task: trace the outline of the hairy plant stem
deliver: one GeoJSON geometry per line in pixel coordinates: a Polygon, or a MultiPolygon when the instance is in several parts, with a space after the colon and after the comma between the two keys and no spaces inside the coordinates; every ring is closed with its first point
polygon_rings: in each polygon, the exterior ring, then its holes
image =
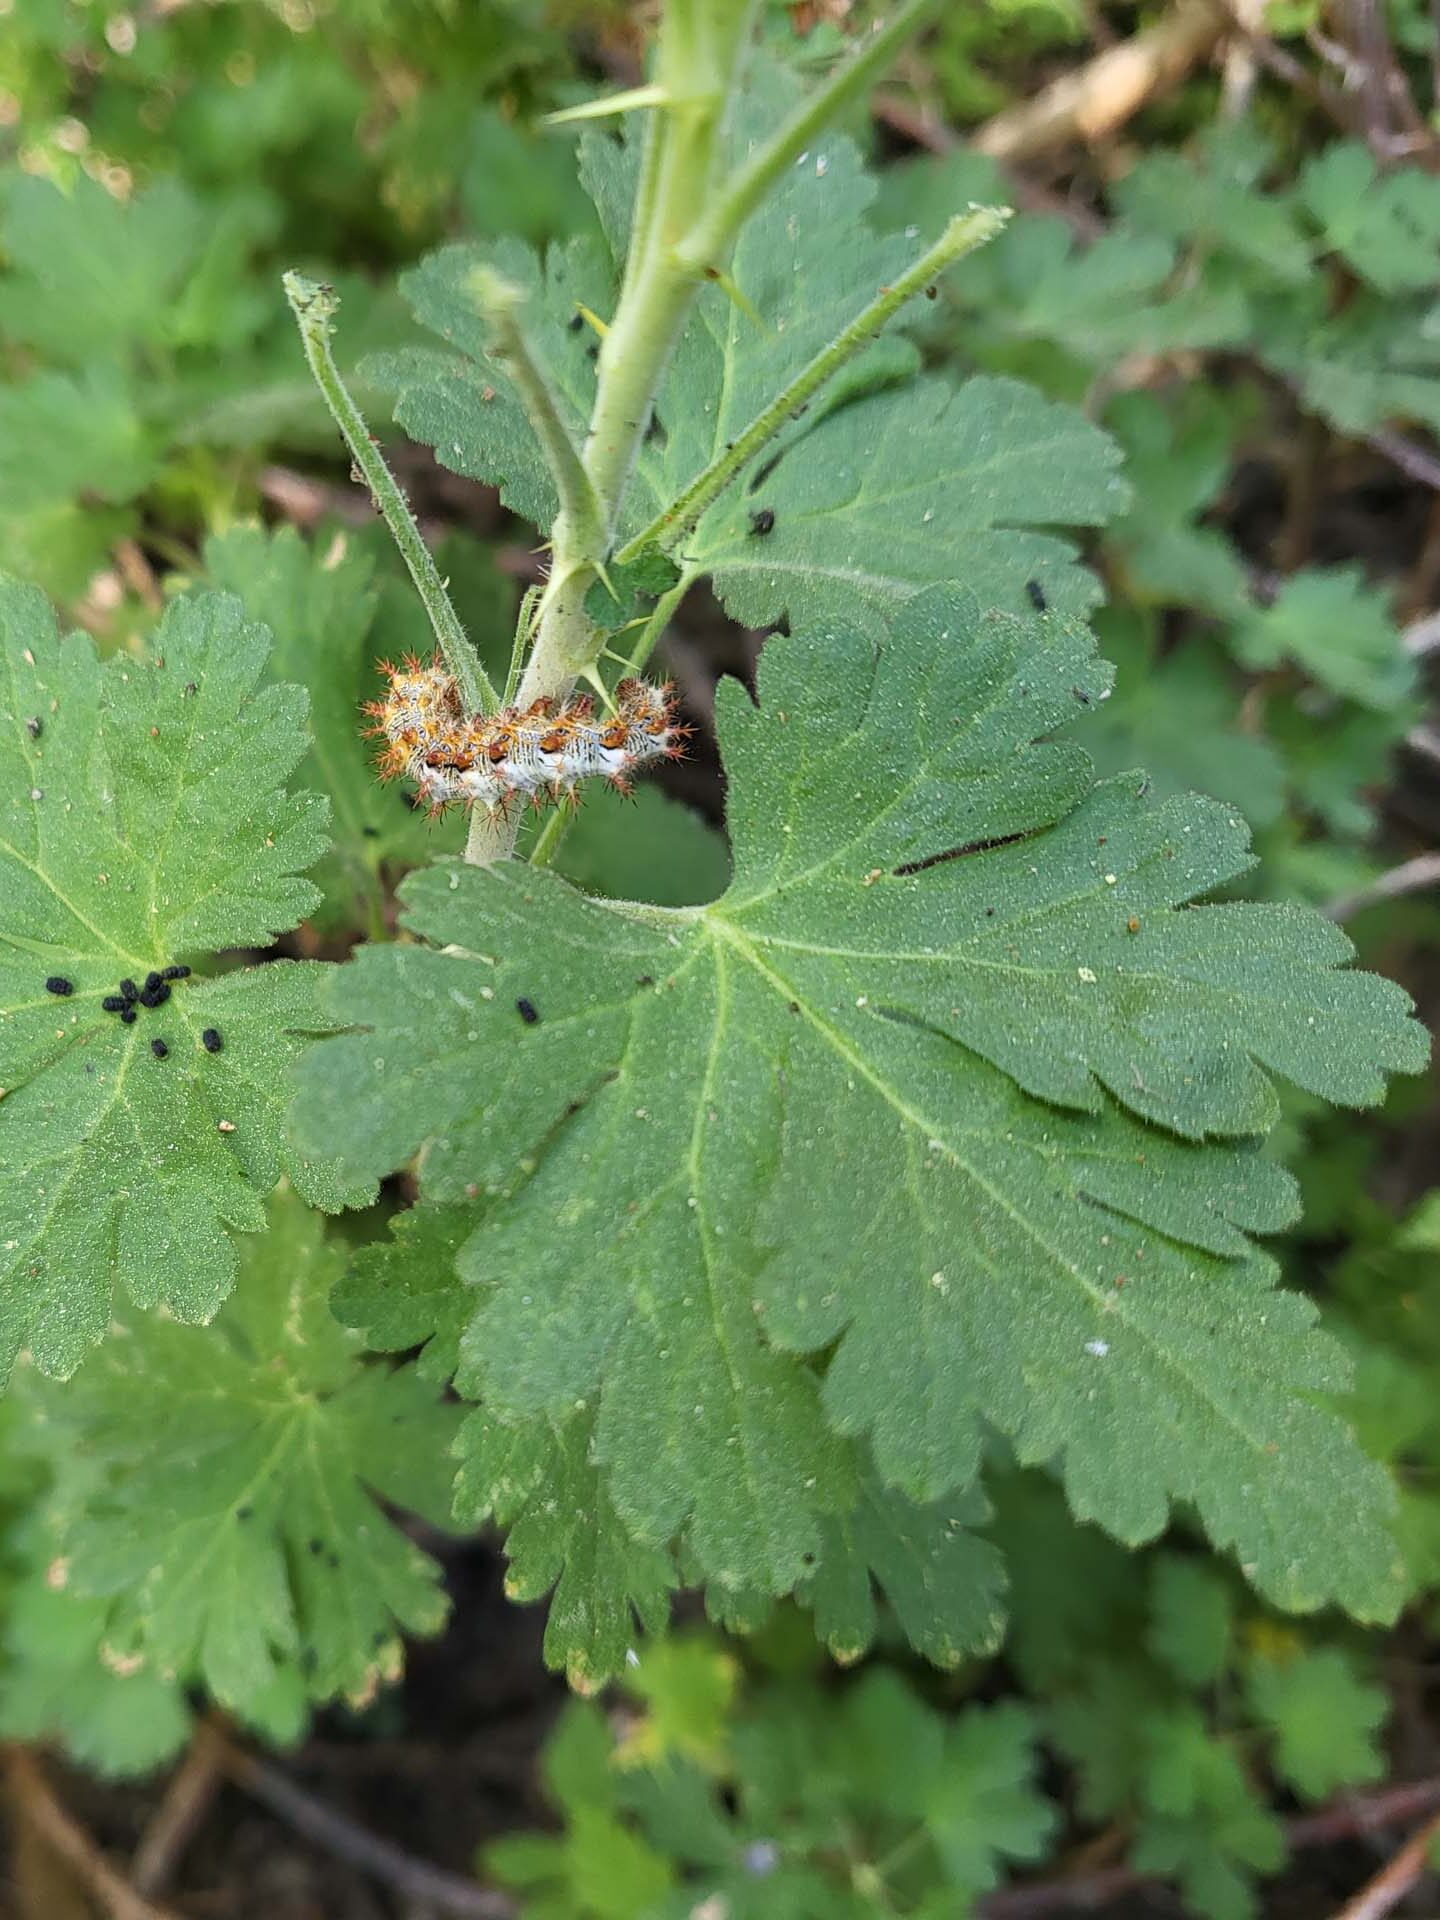
{"type": "MultiPolygon", "coordinates": [[[[813,135],[871,81],[923,19],[934,0],[907,0],[888,27],[873,36],[821,86],[727,184],[718,180],[722,135],[757,0],[666,0],[655,69],[656,106],[647,131],[631,236],[618,302],[599,355],[596,397],[582,459],[598,511],[598,540],[562,511],[551,536],[553,563],[530,657],[516,697],[522,706],[540,697],[561,697],[598,657],[601,643],[584,601],[609,552],[633,467],[674,349],[700,286],[719,275],[742,224],[813,135]]],[[[518,821],[479,811],[473,816],[464,857],[479,865],[512,853],[518,821]]],[[[539,850],[548,858],[564,828],[542,836],[539,850]]]]}
{"type": "MultiPolygon", "coordinates": [[[[534,646],[517,694],[520,703],[563,695],[597,651],[594,625],[585,612],[584,600],[609,547],[624,492],[662,380],[700,280],[675,262],[676,243],[712,196],[724,119],[756,0],[669,0],[662,21],[655,76],[668,104],[654,112],[641,169],[633,227],[619,299],[597,362],[597,391],[582,461],[598,507],[598,537],[589,542],[561,516],[552,535],[552,570],[534,646]]],[[[519,823],[502,815],[477,812],[472,819],[464,858],[481,864],[510,855],[519,823]]]]}
{"type": "Polygon", "coordinates": [[[340,303],[333,289],[291,271],[282,276],[285,293],[295,317],[309,367],[354,461],[389,529],[427,613],[445,662],[457,683],[467,711],[493,712],[500,706],[499,698],[463,629],[435,563],[400,488],[387,467],[337,369],[330,346],[330,333],[340,303]]]}
{"type": "Polygon", "coordinates": [[[564,540],[569,544],[594,550],[603,537],[602,515],[595,489],[561,415],[551,385],[522,330],[519,317],[525,303],[523,291],[491,268],[480,266],[472,272],[469,282],[491,330],[490,353],[507,367],[557,486],[564,540]]]}
{"type": "Polygon", "coordinates": [[[782,174],[837,115],[876,80],[938,4],[940,0],[906,0],[884,27],[871,33],[813,94],[808,95],[769,141],[755,152],[715,201],[695,223],[677,251],[681,263],[696,272],[720,268],[742,226],[773,189],[782,174]]]}

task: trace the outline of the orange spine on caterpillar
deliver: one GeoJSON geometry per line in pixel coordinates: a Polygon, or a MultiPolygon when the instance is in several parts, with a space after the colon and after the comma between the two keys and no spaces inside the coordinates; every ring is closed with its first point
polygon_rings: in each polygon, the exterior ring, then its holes
{"type": "Polygon", "coordinates": [[[438,656],[427,666],[408,655],[398,668],[381,661],[388,693],[364,707],[373,724],[367,731],[384,739],[376,761],[382,778],[408,777],[433,812],[455,803],[503,812],[517,795],[528,795],[534,804],[573,799],[580,780],[598,776],[623,793],[629,790],[633,771],[651,759],[680,759],[691,729],[677,722],[672,688],[629,677],[615,688],[613,712],[598,715],[590,695],[575,696],[562,703],[541,699],[522,709],[512,706],[490,715],[465,715],[455,682],[438,656]]]}

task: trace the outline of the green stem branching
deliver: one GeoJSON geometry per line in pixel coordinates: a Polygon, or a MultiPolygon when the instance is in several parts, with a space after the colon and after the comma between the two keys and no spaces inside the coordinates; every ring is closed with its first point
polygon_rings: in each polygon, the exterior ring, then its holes
{"type": "Polygon", "coordinates": [[[998,234],[1009,217],[1008,209],[978,207],[952,219],[939,239],[876,297],[780,391],[728,447],[689,483],[677,499],[626,544],[616,557],[621,563],[634,559],[648,543],[670,551],[693,529],[706,510],[757,453],[779,432],[786,422],[864,346],[878,337],[895,313],[950,266],[998,234]]]}
{"type": "MultiPolygon", "coordinates": [[[[581,488],[573,469],[574,448],[561,425],[534,357],[525,351],[517,313],[492,284],[480,290],[492,318],[513,324],[508,363],[556,478],[563,507],[552,533],[552,572],[535,619],[535,641],[516,695],[519,704],[562,696],[598,661],[604,639],[585,609],[586,594],[605,566],[639,450],[677,343],[699,288],[718,275],[743,224],[814,135],[878,76],[936,1],[904,0],[890,23],[863,43],[729,181],[721,177],[723,138],[758,0],[665,0],[652,83],[609,104],[609,110],[645,112],[648,122],[630,241],[617,304],[600,348],[595,399],[585,443],[577,458],[590,491],[581,488]],[[526,393],[527,364],[537,376],[526,393]]],[[[483,864],[512,853],[517,822],[477,811],[467,841],[466,860],[483,864]]],[[[640,639],[646,655],[659,636],[658,616],[678,602],[678,594],[663,599],[640,639]]],[[[836,359],[819,372],[821,381],[869,336],[863,331],[849,347],[835,343],[836,359]]],[[[542,863],[552,854],[564,828],[542,834],[535,850],[542,863]]],[[[782,418],[797,401],[782,401],[782,418]]]]}

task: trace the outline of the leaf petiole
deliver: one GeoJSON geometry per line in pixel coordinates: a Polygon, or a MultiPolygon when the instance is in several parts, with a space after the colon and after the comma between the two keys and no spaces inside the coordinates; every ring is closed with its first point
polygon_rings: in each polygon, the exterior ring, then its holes
{"type": "Polygon", "coordinates": [[[384,461],[338,371],[330,347],[330,333],[340,303],[334,289],[291,270],[283,275],[283,286],[298,327],[309,367],[355,463],[388,527],[427,612],[443,656],[458,685],[467,712],[493,712],[501,701],[468,639],[404,495],[384,461]]]}
{"type": "Polygon", "coordinates": [[[557,488],[564,531],[552,529],[552,544],[559,546],[566,540],[597,552],[602,538],[602,515],[596,491],[561,415],[548,379],[520,325],[519,314],[524,302],[523,291],[490,267],[479,266],[469,275],[469,287],[491,331],[490,351],[507,369],[540,445],[557,488]]]}
{"type": "Polygon", "coordinates": [[[816,392],[867,343],[876,338],[897,311],[951,265],[998,234],[1010,216],[1008,208],[976,207],[952,219],[938,240],[877,296],[775,396],[752,422],[709,466],[693,479],[675,501],[627,543],[615,557],[618,565],[635,559],[648,544],[669,552],[694,528],[705,511],[751,459],[816,392]]]}

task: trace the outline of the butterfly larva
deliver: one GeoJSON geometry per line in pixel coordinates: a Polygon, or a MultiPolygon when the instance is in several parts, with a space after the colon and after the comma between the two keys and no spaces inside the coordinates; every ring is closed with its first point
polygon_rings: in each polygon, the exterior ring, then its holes
{"type": "Polygon", "coordinates": [[[398,669],[382,661],[380,669],[389,683],[386,697],[366,704],[374,734],[384,738],[377,762],[382,776],[413,779],[419,796],[434,812],[454,803],[503,812],[517,794],[529,796],[536,804],[571,797],[582,779],[600,777],[621,791],[628,791],[632,772],[651,759],[681,757],[690,730],[676,722],[672,691],[635,678],[621,681],[615,691],[613,713],[598,715],[588,694],[559,703],[542,698],[523,710],[512,706],[490,715],[464,715],[454,679],[438,658],[426,666],[411,656],[398,669]]]}

